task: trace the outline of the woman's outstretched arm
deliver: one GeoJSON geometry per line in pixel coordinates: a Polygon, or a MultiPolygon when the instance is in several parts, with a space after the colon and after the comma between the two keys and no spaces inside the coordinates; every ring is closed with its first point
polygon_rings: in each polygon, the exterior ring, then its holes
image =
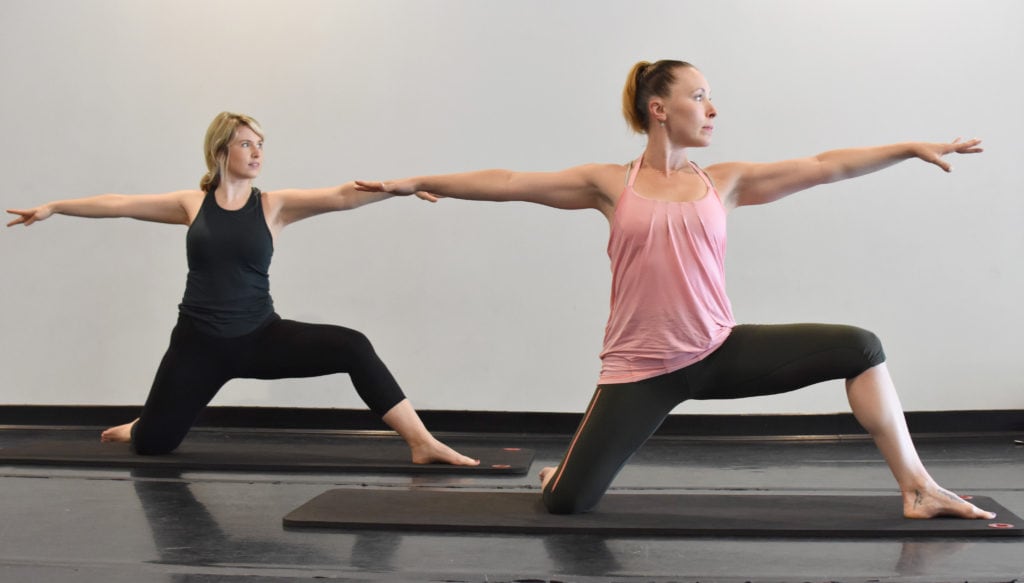
{"type": "MultiPolygon", "coordinates": [[[[353,209],[384,200],[393,196],[390,192],[366,192],[356,188],[354,181],[337,186],[313,189],[289,189],[266,192],[269,214],[268,221],[278,229],[300,220],[326,213],[353,209]]],[[[424,194],[419,197],[432,202],[437,201],[434,197],[424,194]]]]}
{"type": "Polygon", "coordinates": [[[27,226],[46,219],[55,214],[89,218],[131,218],[147,221],[171,224],[189,224],[191,215],[188,208],[201,203],[202,191],[179,191],[163,194],[126,195],[122,194],[106,194],[83,198],[52,201],[33,208],[23,209],[7,209],[8,213],[18,216],[6,224],[9,227],[21,224],[27,226]]]}
{"type": "Polygon", "coordinates": [[[519,172],[495,169],[444,175],[424,176],[388,181],[356,181],[357,188],[369,192],[386,192],[397,195],[407,195],[418,193],[469,200],[501,202],[514,201],[531,202],[561,209],[573,210],[592,208],[604,211],[615,203],[609,197],[610,182],[623,177],[623,167],[619,165],[603,164],[589,164],[555,172],[519,172]]]}
{"type": "Polygon", "coordinates": [[[951,165],[942,157],[951,153],[966,154],[983,152],[979,139],[964,141],[957,140],[947,143],[910,142],[872,147],[843,149],[824,152],[816,156],[770,163],[733,162],[713,165],[707,169],[715,181],[721,195],[730,207],[764,204],[778,200],[790,194],[815,186],[861,176],[886,168],[904,160],[915,158],[934,164],[946,172],[952,171],[951,165]]]}

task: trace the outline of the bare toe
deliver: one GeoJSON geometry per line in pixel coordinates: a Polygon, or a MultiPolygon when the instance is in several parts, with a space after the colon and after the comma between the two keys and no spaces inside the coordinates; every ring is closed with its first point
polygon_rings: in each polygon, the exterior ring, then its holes
{"type": "Polygon", "coordinates": [[[948,516],[969,519],[990,519],[995,518],[996,514],[981,509],[952,492],[940,487],[921,489],[904,494],[904,516],[908,518],[930,518],[942,516],[948,516]]]}
{"type": "Polygon", "coordinates": [[[123,443],[131,441],[131,432],[133,427],[138,420],[137,419],[132,422],[106,429],[101,434],[101,442],[108,443],[123,443]]]}
{"type": "Polygon", "coordinates": [[[461,454],[443,443],[435,440],[434,442],[420,446],[414,446],[412,449],[412,458],[414,463],[419,464],[431,464],[435,463],[465,466],[474,466],[479,465],[480,461],[461,454]]]}
{"type": "Polygon", "coordinates": [[[539,475],[541,482],[542,489],[544,489],[549,481],[553,476],[557,468],[555,467],[545,467],[540,471],[539,475]]]}

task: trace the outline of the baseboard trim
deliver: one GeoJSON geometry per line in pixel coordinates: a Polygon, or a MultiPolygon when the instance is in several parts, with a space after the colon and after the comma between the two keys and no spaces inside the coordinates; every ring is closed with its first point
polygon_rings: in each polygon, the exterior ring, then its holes
{"type": "MultiPolygon", "coordinates": [[[[864,432],[851,413],[832,414],[670,415],[655,435],[678,437],[803,437],[864,436],[864,432]]],[[[196,423],[196,428],[216,428],[284,430],[378,431],[387,429],[377,416],[366,410],[297,408],[212,406],[203,411],[196,423]]],[[[432,431],[445,433],[571,435],[580,421],[580,414],[570,413],[422,410],[419,414],[432,431]]],[[[136,417],[141,409],[137,406],[21,405],[0,405],[0,426],[103,427],[124,423],[136,417]]],[[[958,411],[906,412],[906,416],[911,432],[916,435],[960,435],[1024,434],[1024,410],[964,410],[958,411]]]]}

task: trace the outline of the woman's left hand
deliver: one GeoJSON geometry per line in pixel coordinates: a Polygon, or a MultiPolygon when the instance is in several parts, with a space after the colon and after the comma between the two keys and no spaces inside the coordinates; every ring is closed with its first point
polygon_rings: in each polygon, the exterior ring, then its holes
{"type": "Polygon", "coordinates": [[[965,154],[970,154],[983,152],[983,148],[979,147],[981,139],[974,139],[963,141],[958,138],[949,143],[922,143],[917,147],[915,152],[916,156],[922,160],[936,165],[947,172],[952,171],[952,166],[942,157],[950,153],[965,154]]]}

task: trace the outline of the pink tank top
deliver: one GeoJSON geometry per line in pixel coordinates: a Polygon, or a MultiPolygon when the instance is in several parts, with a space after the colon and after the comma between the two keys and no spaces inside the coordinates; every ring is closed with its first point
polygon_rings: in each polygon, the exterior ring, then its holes
{"type": "Polygon", "coordinates": [[[633,187],[643,156],[632,165],[626,185],[614,211],[608,248],[612,271],[611,309],[605,335],[600,383],[608,384],[638,381],[681,369],[700,360],[722,345],[735,323],[730,303],[725,291],[726,211],[711,181],[701,169],[691,162],[692,167],[705,183],[708,191],[700,200],[689,202],[675,202],[647,199],[636,193],[633,187]]]}

